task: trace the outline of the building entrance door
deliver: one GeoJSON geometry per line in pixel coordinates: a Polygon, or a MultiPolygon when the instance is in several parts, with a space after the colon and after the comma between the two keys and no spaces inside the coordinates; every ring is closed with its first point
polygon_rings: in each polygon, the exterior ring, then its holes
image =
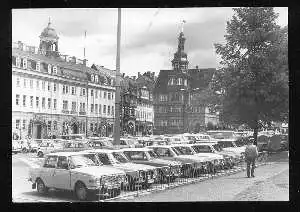
{"type": "Polygon", "coordinates": [[[41,139],[42,129],[42,128],[41,124],[34,124],[33,134],[33,138],[40,139],[41,139]]]}
{"type": "Polygon", "coordinates": [[[78,128],[77,124],[74,123],[72,126],[72,133],[74,134],[78,134],[78,128]]]}

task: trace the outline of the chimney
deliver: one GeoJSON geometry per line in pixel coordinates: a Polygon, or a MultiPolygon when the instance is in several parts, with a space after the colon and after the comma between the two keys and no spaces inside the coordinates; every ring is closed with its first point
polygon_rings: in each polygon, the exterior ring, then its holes
{"type": "Polygon", "coordinates": [[[86,66],[87,66],[87,59],[83,59],[83,65],[86,66]]]}

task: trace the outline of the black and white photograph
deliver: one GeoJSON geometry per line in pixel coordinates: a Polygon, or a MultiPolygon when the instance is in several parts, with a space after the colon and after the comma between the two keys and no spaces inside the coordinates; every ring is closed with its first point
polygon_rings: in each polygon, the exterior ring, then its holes
{"type": "Polygon", "coordinates": [[[289,74],[288,51],[288,7],[186,7],[182,8],[65,8],[11,9],[11,56],[12,103],[11,136],[11,197],[13,203],[74,202],[187,202],[244,201],[289,201],[289,74]]]}

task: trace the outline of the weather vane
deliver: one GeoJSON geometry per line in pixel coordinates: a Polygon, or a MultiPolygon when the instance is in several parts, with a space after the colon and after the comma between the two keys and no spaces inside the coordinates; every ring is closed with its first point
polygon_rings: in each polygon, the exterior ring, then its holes
{"type": "Polygon", "coordinates": [[[181,24],[181,31],[183,34],[184,25],[186,22],[184,19],[181,24]]]}

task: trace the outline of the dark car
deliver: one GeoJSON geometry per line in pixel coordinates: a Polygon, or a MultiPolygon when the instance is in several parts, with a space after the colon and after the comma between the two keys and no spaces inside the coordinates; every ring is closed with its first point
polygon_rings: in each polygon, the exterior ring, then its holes
{"type": "Polygon", "coordinates": [[[175,181],[176,178],[181,176],[181,168],[182,164],[180,163],[181,162],[162,159],[152,150],[148,148],[129,148],[125,149],[122,149],[122,150],[129,160],[135,163],[139,164],[143,164],[153,166],[158,168],[158,176],[157,181],[162,182],[171,182],[175,181]]]}

